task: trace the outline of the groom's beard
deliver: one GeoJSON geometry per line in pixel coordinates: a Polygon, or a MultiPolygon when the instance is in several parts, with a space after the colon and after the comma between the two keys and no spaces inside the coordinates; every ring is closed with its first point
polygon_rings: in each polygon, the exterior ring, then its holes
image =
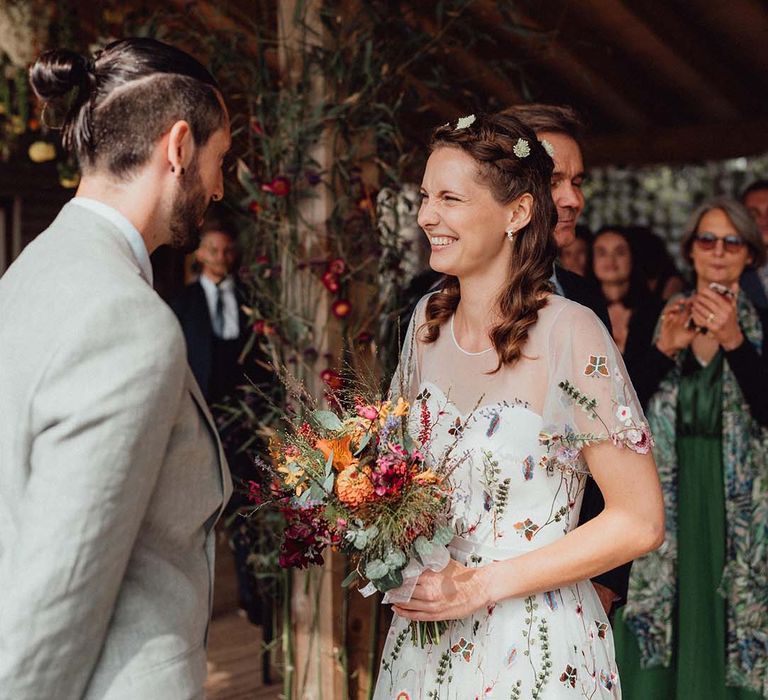
{"type": "Polygon", "coordinates": [[[170,225],[171,238],[170,243],[172,248],[185,252],[192,252],[198,247],[201,236],[201,222],[208,206],[208,202],[199,173],[198,159],[194,159],[187,171],[180,179],[178,192],[172,206],[170,225]]]}

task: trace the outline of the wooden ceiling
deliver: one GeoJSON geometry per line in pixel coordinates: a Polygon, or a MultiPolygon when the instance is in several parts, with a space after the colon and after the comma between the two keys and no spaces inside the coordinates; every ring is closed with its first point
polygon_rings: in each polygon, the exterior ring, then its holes
{"type": "MultiPolygon", "coordinates": [[[[504,105],[524,101],[569,104],[579,110],[590,126],[585,152],[591,165],[666,162],[687,162],[768,152],[768,3],[752,0],[522,0],[513,3],[475,0],[467,8],[467,18],[490,38],[473,46],[471,52],[448,38],[443,60],[453,70],[460,66],[464,76],[473,82],[478,93],[492,93],[490,104],[504,105]],[[499,51],[505,54],[505,65],[499,65],[499,51]]],[[[406,16],[406,21],[426,22],[421,8],[406,16]]],[[[444,100],[451,93],[434,87],[437,96],[444,100]]]]}
{"type": "MultiPolygon", "coordinates": [[[[435,124],[481,109],[491,110],[526,101],[568,104],[578,109],[590,127],[584,148],[590,165],[692,162],[768,152],[768,2],[757,0],[444,0],[433,2],[418,0],[377,0],[378,8],[384,7],[393,42],[400,32],[421,32],[426,38],[440,36],[428,61],[415,61],[402,81],[418,93],[420,108],[407,129],[419,139],[435,124]]],[[[299,0],[171,0],[163,5],[210,23],[218,29],[242,27],[244,18],[253,18],[256,7],[272,16],[278,3],[294,3],[299,0]]],[[[325,0],[347,15],[366,0],[325,0]]]]}

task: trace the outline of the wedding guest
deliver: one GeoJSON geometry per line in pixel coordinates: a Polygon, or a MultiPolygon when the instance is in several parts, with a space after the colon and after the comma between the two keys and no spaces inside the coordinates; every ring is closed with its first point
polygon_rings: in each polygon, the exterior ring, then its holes
{"type": "Polygon", "coordinates": [[[632,242],[633,252],[633,265],[637,268],[649,291],[664,302],[685,290],[686,286],[685,279],[677,268],[664,240],[649,228],[645,226],[628,226],[623,228],[632,242]]]}
{"type": "Polygon", "coordinates": [[[756,310],[738,285],[743,270],[765,264],[766,250],[756,225],[744,207],[733,200],[718,197],[693,211],[681,245],[696,274],[695,292],[672,299],[663,312],[659,332],[643,366],[646,377],[634,379],[638,389],[652,394],[647,413],[656,444],[654,449],[664,492],[667,521],[666,545],[634,563],[627,605],[616,618],[616,646],[624,696],[629,700],[659,699],[758,700],[765,691],[765,673],[768,663],[765,552],[768,545],[768,481],[766,475],[768,451],[768,313],[756,310]]]}
{"type": "MultiPolygon", "coordinates": [[[[576,226],[585,204],[582,188],[585,172],[580,141],[584,130],[584,124],[572,108],[558,105],[528,104],[509,108],[501,112],[519,119],[535,132],[538,139],[546,142],[554,163],[551,192],[558,218],[554,231],[554,239],[559,250],[574,242],[576,235],[576,226]]],[[[556,293],[590,308],[610,331],[610,322],[604,298],[593,279],[581,276],[556,264],[550,279],[556,293]]],[[[606,611],[610,613],[614,607],[623,604],[626,596],[631,561],[594,577],[593,582],[606,611]]],[[[587,483],[580,515],[582,525],[596,516],[605,508],[601,492],[590,479],[587,483]]]]}
{"type": "Polygon", "coordinates": [[[575,226],[575,237],[573,242],[560,248],[558,258],[559,263],[561,267],[582,277],[584,277],[588,274],[591,267],[591,254],[592,236],[588,228],[582,225],[575,226]]]}
{"type": "Polygon", "coordinates": [[[203,697],[214,566],[214,526],[231,492],[231,480],[212,419],[186,361],[183,335],[174,315],[153,289],[150,254],[162,244],[193,251],[199,238],[199,224],[210,201],[223,198],[222,160],[230,144],[229,117],[216,81],[196,59],[172,46],[142,37],[112,42],[92,58],[66,50],[47,51],[31,67],[29,81],[40,99],[61,111],[63,145],[77,158],[83,175],[76,194],[46,231],[35,237],[0,280],[0,581],[0,696],[9,700],[184,699],[203,697]]]}
{"type": "MultiPolygon", "coordinates": [[[[753,217],[761,234],[764,243],[768,246],[768,180],[758,180],[747,187],[741,195],[741,201],[753,217]]],[[[742,288],[753,303],[760,308],[768,308],[768,263],[757,268],[746,270],[741,281],[742,288]]]]}
{"type": "Polygon", "coordinates": [[[199,246],[195,252],[196,261],[200,269],[199,278],[185,289],[170,305],[180,321],[186,340],[189,364],[207,400],[212,404],[220,402],[245,380],[239,359],[250,331],[245,314],[242,309],[245,299],[233,273],[237,260],[237,234],[218,212],[206,217],[199,246]]]}
{"type": "Polygon", "coordinates": [[[558,217],[550,194],[553,161],[532,130],[509,114],[467,116],[434,131],[422,184],[419,223],[431,243],[430,265],[448,278],[442,291],[428,294],[417,307],[406,338],[398,373],[393,381],[413,401],[411,435],[424,451],[427,465],[453,447],[462,457],[452,474],[450,560],[442,570],[421,572],[411,594],[397,600],[374,695],[374,699],[484,696],[553,700],[572,694],[604,700],[617,697],[618,687],[610,623],[590,578],[659,545],[663,529],[663,505],[647,428],[618,351],[593,311],[552,292],[550,281],[556,248],[551,231],[558,217]],[[605,494],[606,508],[590,522],[577,525],[583,490],[590,477],[605,494]],[[440,639],[421,646],[408,629],[411,621],[452,621],[440,639]]]}
{"type": "Polygon", "coordinates": [[[635,251],[632,240],[626,229],[616,226],[605,226],[599,230],[592,240],[592,272],[600,287],[607,304],[613,339],[623,356],[631,378],[651,343],[654,329],[663,304],[658,298],[651,294],[634,263],[635,251]]]}

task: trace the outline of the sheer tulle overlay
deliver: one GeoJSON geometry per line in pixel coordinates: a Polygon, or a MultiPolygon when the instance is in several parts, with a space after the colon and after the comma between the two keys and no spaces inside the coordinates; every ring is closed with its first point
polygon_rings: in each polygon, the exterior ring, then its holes
{"type": "MultiPolygon", "coordinates": [[[[418,329],[423,322],[426,298],[420,302],[407,333],[400,365],[392,383],[394,393],[402,393],[413,402],[409,430],[424,446],[428,459],[436,460],[453,445],[453,455],[465,456],[454,474],[453,523],[456,535],[450,547],[452,557],[471,567],[520,555],[558,540],[576,526],[588,470],[580,452],[585,445],[607,439],[640,452],[648,451],[649,439],[643,416],[619,354],[605,328],[588,308],[552,295],[529,335],[523,360],[496,373],[496,352],[468,353],[458,346],[450,324],[443,326],[439,339],[430,345],[420,342],[418,329]]],[[[610,625],[590,581],[586,581],[522,599],[510,599],[453,623],[439,643],[420,648],[412,646],[407,621],[396,616],[389,631],[374,698],[398,700],[493,698],[620,698],[610,625]]]]}

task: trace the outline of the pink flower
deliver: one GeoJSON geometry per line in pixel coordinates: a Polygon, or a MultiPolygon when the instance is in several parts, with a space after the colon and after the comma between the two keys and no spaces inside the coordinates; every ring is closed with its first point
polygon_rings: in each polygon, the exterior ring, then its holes
{"type": "Polygon", "coordinates": [[[379,414],[379,410],[373,406],[357,406],[356,409],[357,415],[367,420],[372,421],[377,419],[379,414]]]}

